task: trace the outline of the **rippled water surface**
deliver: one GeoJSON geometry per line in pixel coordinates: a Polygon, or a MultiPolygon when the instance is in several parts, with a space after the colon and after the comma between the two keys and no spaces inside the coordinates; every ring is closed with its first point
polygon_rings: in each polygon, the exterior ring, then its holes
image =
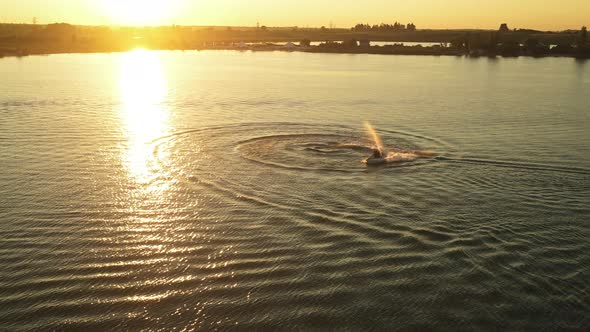
{"type": "Polygon", "coordinates": [[[123,54],[59,55],[0,60],[0,330],[258,329],[439,330],[525,330],[588,329],[590,325],[590,63],[563,58],[471,59],[466,58],[285,53],[196,52],[134,52],[123,54]],[[419,154],[402,162],[367,168],[362,162],[372,146],[362,122],[370,120],[390,152],[419,154]]]}

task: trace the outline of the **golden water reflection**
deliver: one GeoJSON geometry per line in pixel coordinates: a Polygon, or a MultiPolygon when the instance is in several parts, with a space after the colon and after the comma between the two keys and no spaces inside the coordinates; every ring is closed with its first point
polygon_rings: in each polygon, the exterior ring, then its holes
{"type": "Polygon", "coordinates": [[[144,50],[136,50],[121,55],[119,85],[122,107],[121,116],[128,141],[128,146],[123,157],[125,166],[128,170],[129,175],[139,182],[148,182],[154,175],[157,164],[154,160],[152,141],[169,133],[170,129],[169,109],[167,108],[168,90],[166,78],[158,53],[144,50]]]}
{"type": "MultiPolygon", "coordinates": [[[[144,50],[137,50],[120,55],[119,86],[121,128],[126,139],[121,151],[121,161],[124,174],[132,185],[123,187],[125,192],[122,201],[133,215],[123,228],[128,236],[127,241],[133,245],[117,254],[124,256],[129,254],[129,250],[139,250],[149,256],[161,254],[170,250],[165,244],[172,242],[165,231],[168,227],[167,221],[174,212],[170,209],[171,201],[172,183],[164,166],[170,158],[167,151],[156,151],[154,140],[172,133],[169,103],[170,98],[166,71],[161,59],[162,53],[144,50]]],[[[166,294],[142,294],[129,298],[133,301],[144,301],[157,300],[170,295],[166,294]]],[[[149,285],[152,279],[140,279],[138,285],[149,285]]],[[[156,261],[145,258],[140,261],[147,265],[156,261]]],[[[157,263],[164,266],[171,260],[163,259],[157,263]]]]}

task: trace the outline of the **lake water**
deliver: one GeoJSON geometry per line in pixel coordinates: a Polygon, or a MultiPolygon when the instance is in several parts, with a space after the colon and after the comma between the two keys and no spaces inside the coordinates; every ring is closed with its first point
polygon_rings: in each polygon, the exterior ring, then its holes
{"type": "Polygon", "coordinates": [[[589,329],[590,319],[590,63],[566,58],[516,58],[506,59],[213,51],[199,52],[134,52],[119,54],[58,55],[0,59],[0,329],[17,330],[239,329],[300,330],[317,329],[380,330],[528,330],[589,329]],[[371,152],[363,121],[371,121],[390,152],[428,152],[410,161],[369,168],[360,161],[371,152]]]}

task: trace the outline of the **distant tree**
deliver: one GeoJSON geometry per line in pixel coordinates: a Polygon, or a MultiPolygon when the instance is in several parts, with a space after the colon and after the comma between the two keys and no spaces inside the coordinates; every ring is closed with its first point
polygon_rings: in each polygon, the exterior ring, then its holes
{"type": "Polygon", "coordinates": [[[568,55],[573,53],[574,52],[574,48],[568,43],[561,43],[551,49],[551,53],[553,54],[562,55],[568,55]]]}
{"type": "Polygon", "coordinates": [[[299,45],[303,47],[309,47],[311,45],[311,41],[308,39],[304,39],[300,41],[299,45]]]}
{"type": "Polygon", "coordinates": [[[539,46],[540,44],[539,40],[533,38],[529,38],[524,42],[524,46],[525,46],[527,50],[533,50],[539,46]]]}
{"type": "Polygon", "coordinates": [[[321,28],[322,31],[325,31],[326,29],[325,25],[324,27],[323,25],[321,28]]]}
{"type": "Polygon", "coordinates": [[[76,27],[72,25],[64,23],[56,23],[45,26],[44,30],[44,34],[50,38],[55,39],[66,40],[76,33],[76,27]]]}
{"type": "Polygon", "coordinates": [[[363,38],[358,41],[358,45],[361,47],[370,47],[370,40],[367,38],[363,38]]]}
{"type": "Polygon", "coordinates": [[[500,50],[502,55],[505,56],[519,56],[521,52],[521,48],[519,43],[515,41],[511,40],[507,41],[504,41],[500,46],[500,50]]]}
{"type": "Polygon", "coordinates": [[[525,50],[527,54],[535,56],[540,56],[549,53],[549,47],[545,45],[538,40],[533,38],[528,38],[524,43],[525,50]]]}
{"type": "Polygon", "coordinates": [[[264,25],[263,25],[259,28],[263,31],[267,31],[268,28],[264,25]]]}
{"type": "Polygon", "coordinates": [[[464,43],[465,49],[466,52],[470,52],[472,49],[472,40],[471,33],[466,33],[464,37],[465,39],[464,43]]]}
{"type": "Polygon", "coordinates": [[[456,49],[460,51],[468,51],[469,49],[469,39],[467,33],[463,35],[458,37],[454,39],[450,42],[451,47],[456,49]]]}
{"type": "Polygon", "coordinates": [[[416,27],[412,22],[406,25],[396,22],[392,24],[381,23],[379,24],[364,24],[360,23],[351,28],[352,31],[369,31],[388,32],[395,31],[393,32],[402,31],[416,31],[416,27]]]}
{"type": "Polygon", "coordinates": [[[343,42],[342,45],[346,47],[358,47],[359,45],[357,40],[353,38],[354,39],[350,39],[343,42]]]}
{"type": "Polygon", "coordinates": [[[326,41],[326,42],[319,44],[318,48],[323,49],[336,49],[340,47],[342,45],[339,43],[330,41],[326,41]]]}
{"type": "Polygon", "coordinates": [[[588,45],[588,42],[587,29],[584,25],[584,27],[582,27],[579,33],[577,44],[576,56],[580,58],[590,58],[590,45],[588,45]]]}
{"type": "Polygon", "coordinates": [[[507,23],[502,23],[498,31],[501,32],[510,32],[510,28],[509,30],[507,23]]]}
{"type": "Polygon", "coordinates": [[[588,40],[587,31],[587,27],[585,26],[583,26],[580,31],[579,34],[577,44],[578,48],[579,47],[585,46],[588,40]]]}
{"type": "Polygon", "coordinates": [[[493,32],[490,37],[489,42],[487,46],[487,49],[488,55],[496,55],[498,50],[498,46],[500,42],[500,36],[498,32],[493,32]]]}

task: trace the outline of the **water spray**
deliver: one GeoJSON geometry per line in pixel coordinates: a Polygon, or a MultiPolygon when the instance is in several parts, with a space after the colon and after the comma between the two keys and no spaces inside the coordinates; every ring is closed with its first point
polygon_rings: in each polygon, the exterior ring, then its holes
{"type": "Polygon", "coordinates": [[[373,148],[374,150],[373,155],[364,160],[364,163],[368,165],[376,165],[383,164],[387,162],[386,158],[387,158],[386,153],[384,149],[383,143],[380,137],[370,123],[366,121],[364,125],[367,132],[372,139],[374,144],[373,148]]]}
{"type": "Polygon", "coordinates": [[[372,126],[368,121],[365,121],[364,124],[366,130],[369,135],[372,139],[374,143],[374,148],[378,150],[382,153],[385,153],[383,143],[380,137],[372,126]]]}

